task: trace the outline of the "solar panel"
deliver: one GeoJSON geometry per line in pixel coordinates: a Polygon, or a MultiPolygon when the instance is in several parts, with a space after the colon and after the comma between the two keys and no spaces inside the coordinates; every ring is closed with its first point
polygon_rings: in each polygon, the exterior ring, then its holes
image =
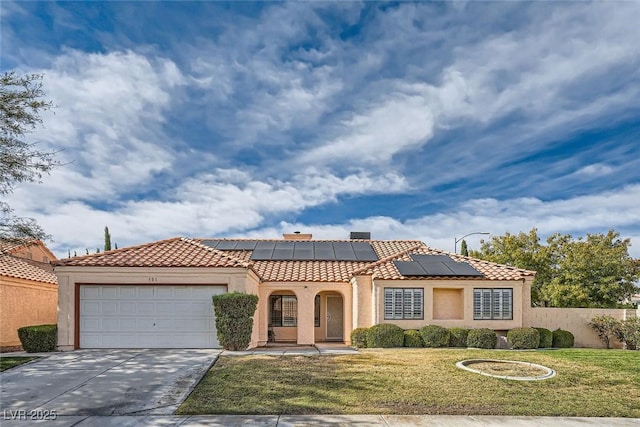
{"type": "Polygon", "coordinates": [[[234,250],[238,242],[239,241],[231,240],[222,240],[220,241],[219,241],[216,247],[216,249],[223,250],[234,250]]]}
{"type": "Polygon", "coordinates": [[[255,250],[261,249],[259,250],[268,249],[274,250],[273,249],[275,248],[276,244],[276,242],[274,241],[258,241],[256,245],[255,250]]]}
{"type": "Polygon", "coordinates": [[[415,254],[411,254],[411,258],[415,261],[420,262],[433,262],[437,261],[444,262],[450,262],[454,261],[448,256],[444,255],[433,255],[415,254]]]}
{"type": "Polygon", "coordinates": [[[446,263],[439,261],[433,261],[429,262],[418,262],[421,266],[427,273],[427,275],[432,276],[450,276],[455,275],[453,271],[449,268],[446,263]]]}
{"type": "Polygon", "coordinates": [[[434,255],[412,254],[410,256],[414,261],[407,262],[399,261],[394,261],[394,263],[400,273],[404,276],[483,276],[480,272],[467,263],[463,262],[457,262],[445,255],[434,255]]]}
{"type": "Polygon", "coordinates": [[[254,250],[256,246],[257,242],[258,241],[238,241],[235,250],[254,250]]]}
{"type": "Polygon", "coordinates": [[[426,276],[427,274],[419,263],[411,261],[394,261],[394,264],[402,276],[426,276]]]}
{"type": "Polygon", "coordinates": [[[249,258],[252,260],[271,260],[273,255],[273,249],[255,249],[252,253],[251,257],[249,258]]]}
{"type": "Polygon", "coordinates": [[[252,251],[251,260],[305,260],[328,261],[377,261],[378,257],[370,243],[366,242],[331,242],[297,241],[289,240],[279,241],[233,240],[210,239],[201,241],[206,245],[221,250],[235,250],[252,251]]]}
{"type": "Polygon", "coordinates": [[[219,242],[219,240],[203,240],[202,243],[203,244],[210,247],[215,248],[219,242]]]}
{"type": "Polygon", "coordinates": [[[453,262],[446,265],[454,271],[455,275],[462,276],[482,276],[484,275],[469,264],[464,262],[453,262]]]}

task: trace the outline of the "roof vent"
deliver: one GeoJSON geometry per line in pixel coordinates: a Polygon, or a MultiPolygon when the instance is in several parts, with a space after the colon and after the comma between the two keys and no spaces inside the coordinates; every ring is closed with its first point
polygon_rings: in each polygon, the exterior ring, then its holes
{"type": "Polygon", "coordinates": [[[284,233],[283,236],[284,240],[312,240],[312,234],[305,234],[301,233],[297,231],[293,233],[284,233]]]}
{"type": "Polygon", "coordinates": [[[353,240],[370,240],[371,238],[371,233],[369,232],[351,232],[350,235],[350,239],[353,240]]]}

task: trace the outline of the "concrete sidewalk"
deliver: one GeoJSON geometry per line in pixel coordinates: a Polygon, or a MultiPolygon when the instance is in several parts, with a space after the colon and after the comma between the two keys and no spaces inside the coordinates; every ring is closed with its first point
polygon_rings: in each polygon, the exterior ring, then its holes
{"type": "MultiPolygon", "coordinates": [[[[220,415],[218,416],[59,416],[53,421],[30,421],[29,425],[41,423],[48,426],[69,427],[108,426],[106,427],[167,426],[193,427],[202,426],[245,426],[268,427],[313,426],[360,426],[387,427],[391,426],[408,427],[507,427],[525,427],[529,426],[544,427],[599,427],[603,426],[620,427],[640,426],[640,419],[609,418],[559,417],[527,417],[483,416],[409,415],[405,416],[399,415],[333,415],[301,416],[285,415],[279,416],[239,415],[220,415]]],[[[0,418],[3,427],[24,426],[25,420],[11,419],[7,413],[4,418],[0,418]]]]}
{"type": "Polygon", "coordinates": [[[231,351],[225,350],[220,354],[230,356],[236,356],[257,355],[261,354],[268,355],[289,355],[293,356],[298,355],[334,355],[357,354],[357,350],[342,343],[317,343],[313,345],[304,346],[300,345],[281,345],[271,344],[265,347],[259,347],[241,351],[231,351]]]}

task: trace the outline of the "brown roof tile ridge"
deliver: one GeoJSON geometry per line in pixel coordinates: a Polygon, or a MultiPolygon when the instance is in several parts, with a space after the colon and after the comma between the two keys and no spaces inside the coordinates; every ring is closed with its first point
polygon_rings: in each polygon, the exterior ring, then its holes
{"type": "Polygon", "coordinates": [[[181,240],[185,242],[208,251],[214,253],[224,259],[227,259],[232,261],[240,266],[247,268],[252,268],[253,264],[239,259],[229,255],[224,251],[219,250],[209,246],[202,243],[201,239],[193,239],[185,237],[182,237],[181,240]]]}
{"type": "MultiPolygon", "coordinates": [[[[406,255],[412,251],[422,248],[426,248],[427,247],[424,242],[420,242],[413,246],[401,251],[380,259],[352,272],[351,275],[356,275],[361,274],[375,267],[380,265],[385,264],[395,259],[406,255]]],[[[412,241],[406,241],[409,242],[414,242],[412,241]]]]}
{"type": "Polygon", "coordinates": [[[103,252],[85,255],[82,255],[70,258],[60,259],[52,262],[52,265],[56,266],[61,265],[72,264],[77,261],[80,261],[93,258],[98,258],[115,254],[120,254],[144,248],[168,243],[182,239],[179,237],[174,237],[170,238],[138,245],[125,247],[103,252]]]}
{"type": "Polygon", "coordinates": [[[496,267],[508,269],[512,271],[517,271],[523,275],[528,276],[536,275],[536,272],[531,270],[523,269],[511,266],[490,261],[463,255],[451,253],[447,251],[442,250],[429,247],[428,249],[442,254],[447,255],[457,261],[472,261],[478,263],[495,266],[496,267]]]}
{"type": "Polygon", "coordinates": [[[52,272],[32,263],[28,263],[26,259],[6,254],[0,254],[0,259],[3,258],[9,260],[9,263],[16,263],[21,265],[21,268],[19,272],[11,271],[13,272],[8,272],[7,277],[12,277],[46,283],[57,284],[57,276],[52,272]]]}

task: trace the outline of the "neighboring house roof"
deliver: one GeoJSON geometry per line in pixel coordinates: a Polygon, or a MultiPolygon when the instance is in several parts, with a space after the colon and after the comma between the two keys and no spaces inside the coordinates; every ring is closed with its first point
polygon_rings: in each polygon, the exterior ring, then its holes
{"type": "MultiPolygon", "coordinates": [[[[368,240],[378,257],[379,261],[333,261],[313,260],[309,261],[289,260],[251,260],[252,250],[219,250],[203,244],[204,239],[173,238],[143,245],[119,249],[102,253],[59,260],[53,264],[61,266],[139,267],[239,267],[252,268],[263,282],[347,282],[356,274],[371,274],[374,278],[403,280],[408,279],[443,279],[437,276],[421,277],[405,277],[400,274],[392,261],[411,261],[410,254],[434,254],[447,255],[457,261],[467,262],[484,275],[473,279],[480,280],[519,280],[527,276],[535,276],[534,272],[448,253],[430,248],[422,242],[418,241],[392,240],[394,241],[368,240]]],[[[262,239],[261,241],[283,241],[272,239],[262,239]]],[[[343,242],[346,240],[333,240],[330,242],[343,242]]],[[[449,280],[455,277],[447,276],[449,280]]]]}
{"type": "Polygon", "coordinates": [[[26,243],[22,242],[13,242],[5,240],[0,240],[0,254],[6,254],[15,255],[24,249],[28,250],[33,247],[37,247],[39,249],[47,256],[49,260],[56,260],[57,258],[46,246],[42,241],[38,240],[34,240],[26,243]]]}
{"type": "Polygon", "coordinates": [[[49,271],[50,265],[43,263],[38,263],[9,255],[4,254],[0,254],[0,276],[10,277],[46,283],[57,284],[57,278],[53,272],[49,271]]]}

